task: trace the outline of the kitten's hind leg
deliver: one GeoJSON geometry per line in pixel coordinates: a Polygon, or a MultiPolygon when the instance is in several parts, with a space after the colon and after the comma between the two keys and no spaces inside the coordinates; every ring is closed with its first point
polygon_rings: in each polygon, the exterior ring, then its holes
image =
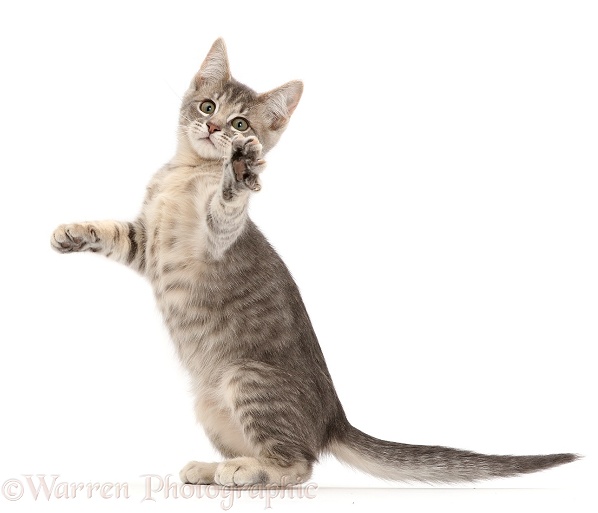
{"type": "Polygon", "coordinates": [[[179,475],[180,479],[183,483],[198,484],[214,484],[216,471],[219,464],[217,463],[210,463],[191,461],[180,471],[179,475]]]}
{"type": "Polygon", "coordinates": [[[250,451],[245,451],[238,457],[229,458],[217,466],[215,478],[216,483],[225,486],[264,485],[282,487],[297,485],[309,479],[322,439],[321,427],[302,406],[318,398],[310,398],[309,387],[300,382],[293,382],[287,372],[267,364],[254,361],[245,361],[231,367],[224,376],[222,382],[223,398],[233,420],[239,428],[250,451]]]}

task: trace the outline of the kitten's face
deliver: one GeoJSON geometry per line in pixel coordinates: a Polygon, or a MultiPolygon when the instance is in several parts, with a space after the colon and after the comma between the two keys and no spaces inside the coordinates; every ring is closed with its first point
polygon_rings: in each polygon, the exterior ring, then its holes
{"type": "Polygon", "coordinates": [[[180,123],[193,148],[201,157],[209,159],[218,159],[229,154],[231,140],[236,135],[248,136],[255,135],[261,140],[260,136],[264,129],[257,107],[256,94],[248,88],[232,80],[210,87],[204,86],[192,93],[181,109],[180,123]]]}
{"type": "Polygon", "coordinates": [[[299,100],[302,92],[302,82],[293,81],[267,93],[259,94],[232,78],[230,72],[224,43],[220,38],[214,44],[184,97],[179,119],[181,136],[187,138],[194,151],[203,159],[220,159],[230,154],[231,140],[238,135],[245,137],[252,135],[256,136],[262,145],[264,155],[276,144],[299,100]]]}

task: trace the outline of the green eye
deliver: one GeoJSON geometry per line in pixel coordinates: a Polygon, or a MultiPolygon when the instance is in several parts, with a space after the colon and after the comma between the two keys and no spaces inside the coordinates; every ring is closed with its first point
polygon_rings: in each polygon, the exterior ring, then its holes
{"type": "Polygon", "coordinates": [[[215,103],[210,100],[206,100],[199,104],[199,109],[202,113],[206,114],[210,114],[214,113],[215,109],[215,103]]]}
{"type": "Polygon", "coordinates": [[[249,123],[246,119],[239,117],[235,118],[231,121],[231,126],[236,130],[241,132],[245,131],[250,127],[249,123]]]}

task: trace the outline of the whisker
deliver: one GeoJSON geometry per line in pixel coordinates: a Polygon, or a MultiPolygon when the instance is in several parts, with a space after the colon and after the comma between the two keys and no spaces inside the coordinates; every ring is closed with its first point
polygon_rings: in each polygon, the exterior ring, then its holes
{"type": "Polygon", "coordinates": [[[182,101],[182,98],[175,90],[170,84],[168,81],[165,81],[165,82],[168,87],[178,99],[182,101]]]}
{"type": "Polygon", "coordinates": [[[186,120],[191,123],[195,121],[191,119],[188,116],[181,112],[180,115],[180,116],[186,120]]]}

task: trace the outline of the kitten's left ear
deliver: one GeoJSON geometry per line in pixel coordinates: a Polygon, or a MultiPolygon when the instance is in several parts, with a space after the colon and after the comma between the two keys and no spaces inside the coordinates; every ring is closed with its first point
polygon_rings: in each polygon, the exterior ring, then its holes
{"type": "Polygon", "coordinates": [[[269,122],[271,130],[278,130],[286,125],[299,102],[303,91],[303,82],[296,80],[287,83],[271,91],[262,94],[260,97],[265,109],[265,115],[269,122]]]}
{"type": "Polygon", "coordinates": [[[223,39],[219,37],[213,44],[194,79],[195,86],[198,90],[202,85],[211,84],[216,84],[230,80],[231,76],[225,43],[223,39]]]}

